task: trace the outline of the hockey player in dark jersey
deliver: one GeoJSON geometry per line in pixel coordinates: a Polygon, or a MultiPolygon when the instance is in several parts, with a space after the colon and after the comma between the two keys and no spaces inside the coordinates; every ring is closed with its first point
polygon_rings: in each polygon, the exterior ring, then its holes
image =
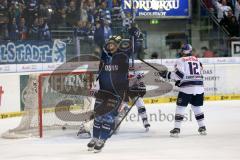
{"type": "MultiPolygon", "coordinates": [[[[117,116],[119,107],[126,94],[128,87],[128,79],[129,57],[129,51],[122,52],[124,51],[119,50],[119,46],[125,47],[129,47],[127,43],[123,43],[121,36],[112,36],[108,41],[103,49],[100,62],[99,71],[98,77],[100,90],[98,91],[108,92],[119,97],[118,103],[115,103],[115,108],[110,112],[102,116],[99,116],[94,119],[93,128],[93,137],[87,145],[90,151],[94,150],[95,153],[100,152],[104,145],[106,141],[110,136],[114,128],[115,124],[115,117],[117,116]]],[[[104,99],[96,99],[95,108],[96,108],[100,102],[101,104],[104,99]]],[[[105,107],[101,105],[102,109],[105,107]]]]}

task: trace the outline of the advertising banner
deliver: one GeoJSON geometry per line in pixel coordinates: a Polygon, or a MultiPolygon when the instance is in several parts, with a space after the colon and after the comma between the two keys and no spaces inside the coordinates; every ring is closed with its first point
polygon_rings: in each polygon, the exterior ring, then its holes
{"type": "Polygon", "coordinates": [[[0,64],[22,64],[41,63],[48,63],[65,62],[66,60],[66,43],[65,43],[60,40],[59,40],[52,41],[24,41],[8,42],[4,42],[0,44],[0,64]]]}
{"type": "Polygon", "coordinates": [[[20,111],[20,96],[19,79],[19,75],[3,75],[5,76],[0,76],[0,113],[3,113],[15,111],[15,112],[20,111]]]}
{"type": "Polygon", "coordinates": [[[178,0],[122,0],[122,7],[125,13],[131,13],[132,11],[132,3],[134,7],[133,6],[136,16],[136,18],[141,18],[145,19],[154,18],[189,18],[190,16],[190,8],[191,8],[190,4],[190,0],[186,0],[182,1],[178,0]]]}

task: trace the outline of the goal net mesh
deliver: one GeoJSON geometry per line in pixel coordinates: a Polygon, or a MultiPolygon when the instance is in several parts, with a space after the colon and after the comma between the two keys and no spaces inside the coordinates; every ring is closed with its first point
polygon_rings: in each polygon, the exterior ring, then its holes
{"type": "Polygon", "coordinates": [[[49,134],[62,134],[62,133],[70,130],[76,132],[78,131],[79,127],[85,125],[86,129],[89,129],[90,122],[86,123],[78,120],[79,116],[78,113],[86,112],[93,108],[94,99],[88,96],[89,91],[91,87],[93,80],[93,74],[89,72],[70,72],[72,73],[64,72],[60,73],[56,73],[34,74],[29,75],[28,81],[26,86],[23,90],[21,96],[22,101],[24,105],[24,109],[22,118],[19,125],[15,128],[9,130],[2,135],[3,138],[18,138],[37,137],[41,137],[49,134]]]}

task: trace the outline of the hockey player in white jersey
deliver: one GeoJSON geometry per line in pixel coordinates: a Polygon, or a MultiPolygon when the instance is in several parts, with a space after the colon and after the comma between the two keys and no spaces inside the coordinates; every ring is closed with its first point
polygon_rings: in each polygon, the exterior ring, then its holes
{"type": "Polygon", "coordinates": [[[130,69],[129,76],[129,90],[128,92],[129,98],[133,99],[133,100],[139,97],[136,102],[135,104],[138,110],[138,114],[141,118],[143,123],[143,125],[147,132],[149,130],[150,124],[149,124],[147,115],[145,105],[143,100],[143,96],[144,96],[146,92],[146,88],[145,84],[141,81],[144,76],[144,73],[142,72],[132,71],[132,73],[130,69]]]}
{"type": "Polygon", "coordinates": [[[180,132],[181,124],[184,118],[185,109],[190,102],[191,106],[191,107],[194,113],[199,126],[198,132],[202,135],[206,135],[206,128],[204,122],[204,114],[201,109],[202,105],[203,107],[204,95],[203,79],[202,70],[202,65],[197,58],[191,55],[192,51],[192,46],[189,44],[184,44],[181,50],[180,57],[176,62],[175,67],[175,71],[171,72],[166,71],[160,72],[160,74],[163,78],[175,80],[176,84],[179,88],[179,92],[177,100],[177,104],[175,116],[175,124],[174,129],[170,131],[171,136],[173,137],[177,137],[180,132]]]}
{"type": "MultiPolygon", "coordinates": [[[[129,87],[127,99],[125,101],[127,102],[123,102],[122,106],[119,111],[119,115],[117,117],[116,124],[117,126],[120,120],[121,122],[122,117],[124,117],[129,108],[128,103],[127,105],[128,98],[132,99],[132,101],[135,101],[136,99],[135,106],[137,107],[138,113],[142,120],[144,128],[147,130],[145,131],[149,131],[150,125],[148,121],[148,119],[145,106],[143,99],[144,94],[145,96],[146,91],[146,87],[142,81],[141,83],[141,79],[144,77],[144,73],[135,71],[133,71],[135,70],[130,68],[129,70],[130,70],[128,77],[129,79],[129,87]]],[[[119,129],[121,127],[118,127],[118,130],[115,131],[115,133],[117,133],[119,129]]]]}

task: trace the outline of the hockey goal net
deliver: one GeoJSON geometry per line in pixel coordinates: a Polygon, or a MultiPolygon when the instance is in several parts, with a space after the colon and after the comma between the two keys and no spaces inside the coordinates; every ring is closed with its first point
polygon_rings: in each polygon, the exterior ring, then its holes
{"type": "Polygon", "coordinates": [[[21,96],[22,101],[24,105],[24,109],[22,118],[19,125],[15,128],[9,130],[2,135],[3,138],[19,138],[38,137],[42,137],[49,134],[50,135],[58,134],[62,132],[71,131],[77,132],[80,126],[85,125],[85,123],[78,120],[78,113],[86,112],[93,108],[93,103],[94,99],[88,96],[88,94],[93,82],[93,74],[90,72],[58,72],[60,73],[55,73],[33,74],[29,75],[26,86],[23,90],[21,96]]]}

